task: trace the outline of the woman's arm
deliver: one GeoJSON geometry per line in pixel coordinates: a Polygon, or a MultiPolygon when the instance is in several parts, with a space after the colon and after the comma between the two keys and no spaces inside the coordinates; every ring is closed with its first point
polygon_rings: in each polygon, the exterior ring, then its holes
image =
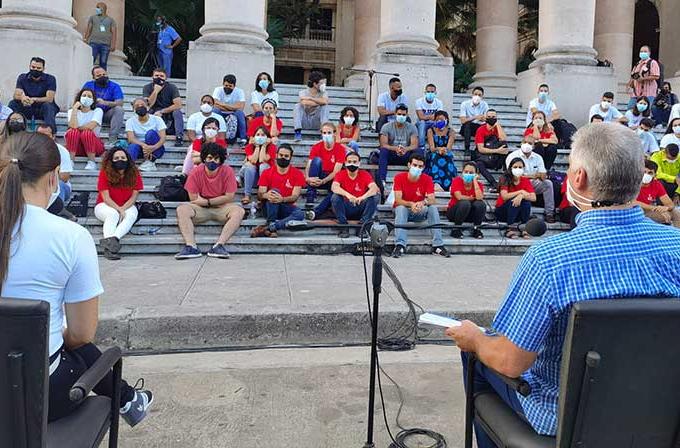
{"type": "Polygon", "coordinates": [[[449,152],[452,150],[455,140],[456,133],[453,129],[449,129],[449,137],[448,142],[446,148],[447,152],[449,152]]]}
{"type": "Polygon", "coordinates": [[[427,131],[427,139],[429,147],[431,152],[435,152],[436,150],[433,137],[433,129],[431,128],[430,127],[427,131]]]}
{"type": "Polygon", "coordinates": [[[551,137],[546,139],[543,139],[539,140],[539,142],[547,144],[556,144],[558,143],[558,139],[555,133],[553,132],[552,131],[551,137]]]}
{"type": "Polygon", "coordinates": [[[74,349],[94,341],[96,331],[98,322],[98,296],[82,302],[65,304],[65,310],[67,326],[64,330],[63,335],[65,346],[70,349],[74,349]]]}
{"type": "Polygon", "coordinates": [[[131,207],[134,207],[136,201],[139,194],[139,190],[132,190],[132,195],[128,201],[125,201],[127,202],[120,207],[125,210],[126,210],[131,207]]]}

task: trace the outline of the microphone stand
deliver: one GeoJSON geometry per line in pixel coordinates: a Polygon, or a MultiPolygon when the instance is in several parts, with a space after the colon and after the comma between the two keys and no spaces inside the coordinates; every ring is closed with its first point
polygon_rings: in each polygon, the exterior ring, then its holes
{"type": "Polygon", "coordinates": [[[400,75],[397,73],[392,73],[377,71],[376,70],[362,69],[347,68],[341,67],[341,70],[356,72],[364,73],[368,74],[369,78],[369,92],[368,105],[369,115],[368,119],[369,123],[367,130],[375,132],[375,127],[372,118],[372,97],[373,77],[377,74],[389,75],[397,77],[400,75]]]}

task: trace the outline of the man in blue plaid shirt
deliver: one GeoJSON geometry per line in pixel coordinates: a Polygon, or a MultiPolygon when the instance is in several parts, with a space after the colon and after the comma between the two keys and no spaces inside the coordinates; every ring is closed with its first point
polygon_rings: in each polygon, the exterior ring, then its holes
{"type": "MultiPolygon", "coordinates": [[[[635,133],[617,124],[597,123],[581,128],[575,136],[570,156],[567,192],[570,202],[581,210],[574,231],[540,241],[527,251],[515,273],[493,323],[496,336],[485,335],[471,321],[465,321],[462,326],[448,329],[447,334],[454,339],[463,353],[463,366],[467,364],[467,352],[475,352],[483,364],[509,377],[522,376],[531,386],[531,394],[526,397],[520,396],[498,379],[479,363],[475,375],[475,390],[493,390],[514,410],[529,422],[539,434],[556,435],[560,365],[570,308],[574,302],[593,299],[633,297],[680,297],[680,230],[655,223],[645,217],[640,207],[633,205],[640,188],[643,171],[643,153],[640,141],[635,133]]],[[[496,447],[479,426],[475,428],[479,448],[496,447]]]]}

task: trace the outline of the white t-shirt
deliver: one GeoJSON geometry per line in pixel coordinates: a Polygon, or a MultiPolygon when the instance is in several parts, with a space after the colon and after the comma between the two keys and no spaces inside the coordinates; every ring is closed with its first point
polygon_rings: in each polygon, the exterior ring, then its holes
{"type": "MultiPolygon", "coordinates": [[[[95,135],[99,136],[101,128],[103,117],[103,112],[101,108],[96,108],[91,110],[88,112],[84,113],[80,110],[77,111],[77,119],[78,127],[83,126],[93,121],[99,124],[94,129],[95,135]]],[[[69,109],[67,115],[67,119],[70,123],[73,109],[69,109]]]]}
{"type": "Polygon", "coordinates": [[[660,148],[664,148],[664,149],[670,144],[675,144],[679,146],[680,148],[680,139],[676,135],[671,133],[672,134],[667,134],[663,136],[660,142],[660,148]]]}
{"type": "Polygon", "coordinates": [[[151,130],[161,131],[168,129],[162,118],[148,113],[149,118],[146,123],[141,123],[138,116],[131,117],[126,122],[125,130],[128,132],[132,131],[138,139],[143,141],[147,132],[151,130]]]}
{"type": "Polygon", "coordinates": [[[260,106],[264,99],[270,99],[276,102],[278,108],[279,102],[279,95],[277,91],[268,92],[265,96],[259,91],[253,91],[251,94],[251,104],[256,104],[260,106]]]}
{"type": "Polygon", "coordinates": [[[8,271],[2,290],[3,296],[20,299],[46,300],[50,305],[49,355],[55,353],[63,344],[62,330],[64,321],[64,304],[83,302],[103,294],[103,288],[100,278],[98,259],[94,241],[89,232],[82,226],[54,215],[39,207],[27,205],[19,233],[14,231],[11,243],[8,271]]]}
{"type": "Polygon", "coordinates": [[[669,120],[669,122],[676,118],[680,118],[680,103],[679,103],[672,106],[670,115],[669,120]]]}
{"type": "Polygon", "coordinates": [[[218,120],[219,124],[219,132],[226,132],[226,124],[222,116],[214,112],[207,118],[202,112],[196,112],[190,116],[187,122],[186,129],[195,131],[197,139],[202,136],[202,127],[204,122],[209,118],[214,118],[218,120]]]}
{"type": "Polygon", "coordinates": [[[536,109],[543,112],[546,116],[547,121],[550,122],[553,111],[557,109],[557,107],[553,101],[548,98],[546,98],[545,102],[541,103],[538,98],[535,98],[530,101],[527,113],[526,121],[526,125],[532,124],[532,108],[536,109]]]}
{"type": "Polygon", "coordinates": [[[602,111],[599,103],[594,105],[590,108],[589,117],[589,121],[594,115],[598,115],[603,116],[604,122],[611,122],[617,120],[623,116],[623,115],[615,106],[611,105],[607,111],[602,111]]]}
{"type": "MultiPolygon", "coordinates": [[[[60,172],[65,174],[72,173],[74,169],[72,160],[68,151],[63,145],[57,144],[58,149],[60,154],[60,172]]],[[[70,186],[70,181],[65,183],[70,186]]]]}
{"type": "Polygon", "coordinates": [[[442,101],[435,97],[432,103],[428,103],[424,97],[423,97],[416,100],[416,110],[420,110],[426,115],[432,115],[436,112],[443,109],[443,105],[442,101]]]}
{"type": "Polygon", "coordinates": [[[517,158],[521,158],[525,164],[524,171],[525,175],[533,175],[537,173],[546,173],[547,171],[544,164],[543,158],[538,154],[532,151],[531,155],[528,158],[520,149],[512,152],[507,155],[505,163],[507,167],[513,159],[517,158]]]}
{"type": "Polygon", "coordinates": [[[224,88],[220,86],[215,88],[212,95],[215,100],[231,105],[232,105],[238,102],[245,102],[245,95],[242,89],[235,87],[231,94],[227,95],[224,90],[224,88]]]}
{"type": "Polygon", "coordinates": [[[641,121],[645,118],[650,118],[644,116],[640,114],[636,116],[633,112],[632,110],[628,110],[624,115],[628,120],[628,124],[627,122],[628,127],[637,127],[639,126],[641,121]]]}

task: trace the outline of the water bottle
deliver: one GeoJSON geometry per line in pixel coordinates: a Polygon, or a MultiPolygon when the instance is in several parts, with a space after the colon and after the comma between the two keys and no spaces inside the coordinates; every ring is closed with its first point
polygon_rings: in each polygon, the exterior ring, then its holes
{"type": "Polygon", "coordinates": [[[256,218],[257,210],[257,206],[255,202],[254,202],[252,203],[251,204],[249,218],[249,219],[253,220],[256,218]]]}

